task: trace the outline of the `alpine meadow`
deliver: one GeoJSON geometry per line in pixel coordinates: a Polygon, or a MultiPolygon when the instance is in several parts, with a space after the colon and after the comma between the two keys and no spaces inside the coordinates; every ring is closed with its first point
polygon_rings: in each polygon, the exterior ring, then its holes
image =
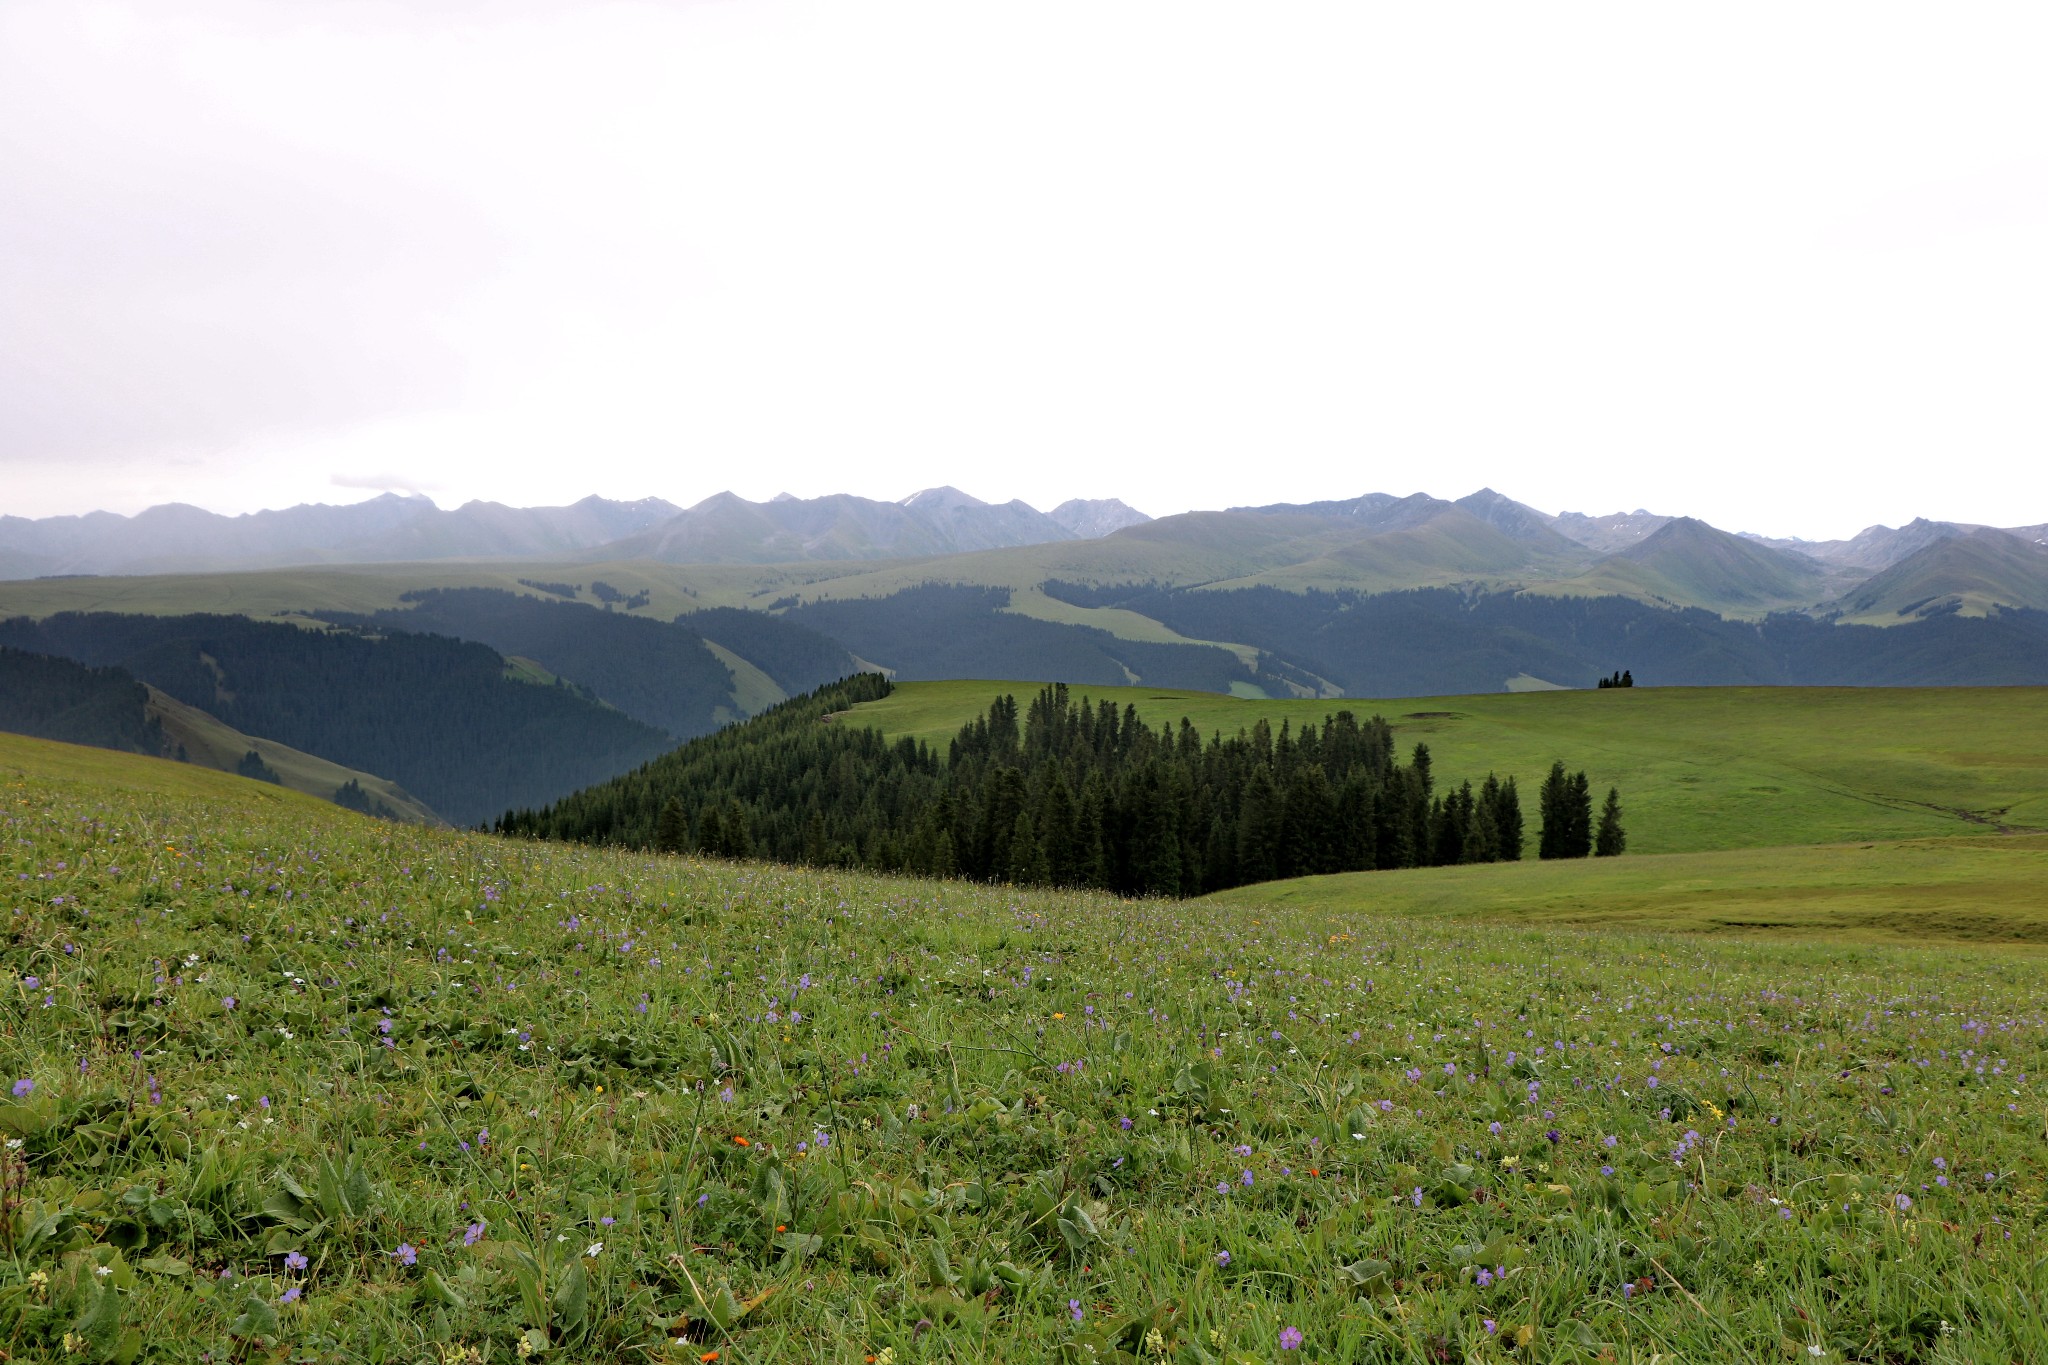
{"type": "MultiPolygon", "coordinates": [[[[1548,519],[1499,495],[1267,508],[1148,521],[1126,507],[1068,527],[941,491],[896,503],[584,505],[514,517],[365,505],[397,547],[434,535],[585,536],[584,557],[396,560],[353,543],[341,563],[0,582],[0,729],[10,904],[0,1351],[87,1361],[927,1361],[1334,1362],[2023,1361],[2048,1357],[2042,1253],[2048,814],[2048,658],[2026,541],[1999,549],[2007,577],[1940,575],[1993,532],[1914,530],[1811,553],[1742,541],[1686,519],[1548,519]],[[1941,609],[1849,618],[1880,560],[1956,593],[1941,609]]],[[[279,539],[244,519],[205,530],[214,551],[279,539]]]]}

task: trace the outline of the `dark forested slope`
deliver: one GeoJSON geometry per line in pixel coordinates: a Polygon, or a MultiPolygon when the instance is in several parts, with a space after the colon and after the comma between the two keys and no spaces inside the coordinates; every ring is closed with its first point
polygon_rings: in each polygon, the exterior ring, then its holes
{"type": "Polygon", "coordinates": [[[148,714],[148,688],[119,667],[91,667],[69,659],[0,646],[0,731],[161,757],[165,743],[160,724],[148,714]]]}
{"type": "Polygon", "coordinates": [[[354,768],[391,778],[455,823],[481,823],[514,806],[536,805],[634,766],[670,746],[669,735],[562,687],[536,686],[505,677],[505,661],[487,646],[430,635],[310,630],[230,616],[153,617],[98,613],[0,622],[0,644],[104,667],[112,664],[239,729],[354,768]]]}

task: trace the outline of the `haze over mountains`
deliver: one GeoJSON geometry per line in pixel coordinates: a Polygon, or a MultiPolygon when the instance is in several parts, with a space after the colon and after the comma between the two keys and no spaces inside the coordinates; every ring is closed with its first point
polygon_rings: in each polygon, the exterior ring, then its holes
{"type": "Polygon", "coordinates": [[[1099,536],[1149,519],[1117,500],[1071,500],[1045,514],[1018,500],[996,505],[943,486],[891,503],[848,495],[754,503],[724,492],[685,510],[657,497],[625,503],[592,496],[565,507],[516,508],[478,500],[444,511],[423,495],[386,494],[352,505],[309,504],[230,517],[180,503],[153,507],[131,517],[104,512],[39,519],[0,516],[0,579],[67,574],[139,574],[224,571],[320,564],[423,562],[451,559],[650,559],[671,563],[716,562],[758,563],[936,555],[1099,536]]]}
{"type": "Polygon", "coordinates": [[[1647,604],[1749,618],[1787,610],[1875,625],[2008,608],[2048,609],[2048,524],[1995,529],[1917,519],[1900,528],[1876,526],[1846,540],[1800,541],[1728,533],[1693,518],[1648,512],[1550,515],[1487,488],[1452,502],[1425,494],[1259,505],[1153,519],[1117,500],[1072,500],[1044,513],[1018,500],[995,505],[943,486],[889,502],[845,494],[754,502],[723,492],[685,509],[654,497],[626,503],[591,496],[567,507],[514,508],[478,500],[446,511],[424,496],[384,495],[348,506],[307,505],[228,518],[176,503],[127,517],[104,513],[36,520],[0,516],[0,578],[198,573],[327,565],[473,564],[819,566],[791,597],[766,573],[758,591],[725,602],[756,609],[837,597],[885,595],[914,584],[936,582],[1034,591],[1049,581],[1378,593],[1445,586],[1573,597],[1619,596],[1647,604]]]}

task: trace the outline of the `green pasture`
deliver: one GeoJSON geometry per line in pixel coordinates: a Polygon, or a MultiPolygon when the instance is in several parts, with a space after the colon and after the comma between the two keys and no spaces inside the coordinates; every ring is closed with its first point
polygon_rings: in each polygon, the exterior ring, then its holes
{"type": "MultiPolygon", "coordinates": [[[[0,884],[8,893],[0,1036],[0,1352],[7,1360],[387,1362],[1114,1362],[1181,1365],[1861,1362],[1920,1365],[2048,1360],[2043,964],[2028,953],[1838,942],[1758,921],[1730,940],[1645,931],[1650,900],[1718,881],[1768,903],[1810,881],[1935,886],[1952,917],[1989,881],[1937,846],[1702,855],[1373,875],[1365,899],[1308,883],[1183,904],[648,856],[369,821],[295,793],[188,766],[0,737],[0,884]],[[1527,875],[1522,897],[1489,892],[1475,874],[1527,875]]],[[[1976,840],[2015,879],[2039,867],[2041,839],[1976,840]]]]}
{"type": "Polygon", "coordinates": [[[1402,919],[1437,918],[1537,927],[1607,928],[1868,943],[2048,946],[2048,835],[1968,837],[1515,863],[1318,876],[1237,888],[1206,898],[1221,907],[1276,908],[1336,917],[1364,914],[1402,919]]]}
{"type": "MultiPolygon", "coordinates": [[[[1074,692],[1133,706],[1150,725],[1187,718],[1203,733],[1233,734],[1263,718],[1273,725],[1315,723],[1339,709],[1387,719],[1404,754],[1417,741],[1430,746],[1438,789],[1493,772],[1516,776],[1533,832],[1536,790],[1553,759],[1587,771],[1597,800],[1610,785],[1621,790],[1631,853],[1672,853],[2048,829],[2048,688],[1648,688],[1542,691],[1431,698],[1272,701],[1161,689],[1076,687],[1074,692]]],[[[854,716],[890,735],[921,738],[940,749],[995,696],[1008,691],[1025,704],[1042,683],[951,681],[900,684],[889,698],[860,706],[854,716]]]]}

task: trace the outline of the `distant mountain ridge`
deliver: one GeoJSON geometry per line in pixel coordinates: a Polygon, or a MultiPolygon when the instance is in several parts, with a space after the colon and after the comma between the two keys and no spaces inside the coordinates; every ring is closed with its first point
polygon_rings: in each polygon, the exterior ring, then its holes
{"type": "Polygon", "coordinates": [[[591,497],[565,507],[515,508],[479,500],[445,512],[425,497],[387,494],[350,506],[308,505],[229,518],[174,503],[128,517],[0,518],[0,578],[204,573],[300,566],[486,564],[540,566],[519,582],[538,590],[557,579],[581,579],[581,565],[750,566],[763,572],[764,592],[724,596],[728,604],[775,610],[788,603],[891,593],[922,582],[1027,589],[1009,611],[1052,612],[1028,589],[1047,580],[1373,593],[1439,587],[1583,597],[1609,596],[1749,618],[1791,610],[1876,625],[1948,610],[1974,615],[2046,601],[2034,550],[2048,552],[2048,527],[1990,528],[1920,519],[1830,542],[1730,534],[1695,518],[1650,512],[1550,515],[1486,487],[1453,501],[1422,493],[1247,506],[1151,518],[1116,499],[1070,500],[1045,513],[1019,500],[992,504],[949,485],[887,501],[845,494],[755,502],[725,491],[684,509],[655,497],[627,503],[591,497]]]}
{"type": "Polygon", "coordinates": [[[130,517],[104,512],[36,519],[0,515],[0,578],[212,572],[327,564],[428,562],[450,559],[556,560],[761,563],[938,555],[1095,537],[1150,520],[1118,499],[1069,500],[1047,515],[1018,500],[993,505],[951,487],[939,487],[891,503],[849,495],[752,503],[727,491],[685,509],[657,497],[625,502],[591,496],[565,507],[516,508],[478,500],[444,511],[425,496],[386,494],[352,505],[312,504],[229,517],[184,504],[161,504],[130,517]]]}
{"type": "Polygon", "coordinates": [[[426,497],[385,494],[353,505],[308,504],[229,517],[184,504],[163,504],[129,517],[104,512],[36,520],[0,515],[0,574],[11,577],[225,571],[325,564],[409,562],[451,558],[565,559],[588,547],[614,541],[675,515],[680,509],[658,498],[621,502],[591,496],[566,507],[515,508],[478,500],[444,511],[426,497]]]}

